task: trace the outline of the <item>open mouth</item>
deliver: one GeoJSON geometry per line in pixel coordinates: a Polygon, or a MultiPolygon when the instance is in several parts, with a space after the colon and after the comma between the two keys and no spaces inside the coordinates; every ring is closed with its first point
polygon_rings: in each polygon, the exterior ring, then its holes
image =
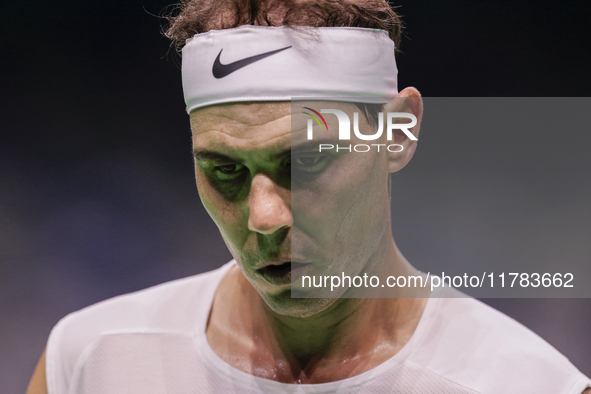
{"type": "Polygon", "coordinates": [[[290,284],[292,280],[298,280],[310,264],[300,263],[290,261],[279,265],[269,265],[258,270],[257,271],[261,276],[271,284],[280,285],[290,284]]]}

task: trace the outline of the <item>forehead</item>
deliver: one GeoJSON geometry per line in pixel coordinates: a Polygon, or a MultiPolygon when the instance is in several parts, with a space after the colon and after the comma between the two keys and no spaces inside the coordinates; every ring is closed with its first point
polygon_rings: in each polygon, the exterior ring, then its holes
{"type": "Polygon", "coordinates": [[[193,139],[195,147],[220,147],[226,145],[239,149],[253,149],[280,143],[284,144],[290,140],[291,122],[291,102],[254,102],[252,103],[237,103],[211,106],[194,111],[190,117],[193,139]]]}
{"type": "MultiPolygon", "coordinates": [[[[255,150],[279,148],[285,149],[293,144],[304,143],[306,138],[306,125],[309,117],[304,114],[303,107],[330,108],[339,109],[348,113],[357,108],[354,104],[341,102],[291,102],[284,101],[280,102],[259,102],[237,103],[210,106],[195,111],[191,114],[190,119],[193,136],[193,144],[195,149],[219,149],[230,148],[234,150],[255,150]]],[[[326,121],[330,124],[336,121],[336,117],[327,117],[326,121]]]]}

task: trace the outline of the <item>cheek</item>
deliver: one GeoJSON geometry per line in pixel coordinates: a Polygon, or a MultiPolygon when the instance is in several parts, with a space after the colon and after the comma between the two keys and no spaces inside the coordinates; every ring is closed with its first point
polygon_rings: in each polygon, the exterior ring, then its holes
{"type": "Polygon", "coordinates": [[[292,247],[298,249],[313,250],[316,257],[327,262],[333,261],[340,265],[366,261],[382,235],[388,222],[389,202],[387,183],[386,161],[379,157],[349,157],[336,165],[323,175],[318,184],[292,195],[292,210],[297,210],[296,222],[301,231],[292,234],[292,247]]]}
{"type": "Polygon", "coordinates": [[[339,226],[337,238],[345,245],[359,247],[358,242],[369,246],[368,239],[379,237],[383,230],[385,220],[388,215],[389,198],[387,187],[387,180],[388,174],[385,167],[385,163],[378,159],[370,163],[359,164],[357,172],[351,171],[351,175],[347,177],[352,187],[340,190],[343,205],[340,210],[341,220],[339,226]]]}
{"type": "Polygon", "coordinates": [[[363,217],[370,221],[384,214],[383,210],[388,204],[387,180],[388,176],[385,160],[380,156],[374,155],[363,157],[361,153],[348,157],[344,157],[321,176],[314,185],[292,194],[292,208],[304,222],[309,222],[311,232],[321,229],[325,236],[334,237],[334,233],[342,226],[345,219],[352,214],[355,213],[359,221],[363,217]]]}

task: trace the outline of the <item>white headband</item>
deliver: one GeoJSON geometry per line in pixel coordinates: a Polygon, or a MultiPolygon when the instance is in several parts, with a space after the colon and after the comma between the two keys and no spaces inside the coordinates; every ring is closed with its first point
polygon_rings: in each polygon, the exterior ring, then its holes
{"type": "Polygon", "coordinates": [[[223,103],[247,101],[289,101],[293,98],[330,98],[334,100],[373,103],[384,103],[397,94],[397,69],[394,56],[395,45],[384,30],[361,28],[323,27],[318,28],[300,27],[295,29],[284,27],[241,26],[237,28],[211,31],[196,35],[188,40],[182,51],[182,76],[184,96],[188,113],[205,106],[223,103]]]}

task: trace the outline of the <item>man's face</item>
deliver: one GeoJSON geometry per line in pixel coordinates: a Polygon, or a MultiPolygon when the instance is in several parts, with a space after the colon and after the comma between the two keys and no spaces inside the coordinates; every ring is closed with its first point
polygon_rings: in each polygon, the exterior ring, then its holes
{"type": "MultiPolygon", "coordinates": [[[[337,144],[335,133],[315,131],[314,141],[306,140],[306,116],[299,114],[292,115],[291,102],[217,105],[195,111],[191,116],[197,185],[203,204],[219,228],[223,238],[245,276],[272,310],[282,315],[309,316],[326,309],[336,300],[339,294],[331,294],[330,298],[291,298],[291,267],[294,275],[356,275],[365,270],[375,256],[389,223],[389,205],[387,155],[383,152],[350,153],[346,151],[318,151],[318,143],[322,140],[337,144]]],[[[323,106],[316,102],[315,107],[339,109],[352,113],[356,108],[353,104],[333,103],[323,106]]],[[[328,130],[338,130],[336,118],[327,116],[328,130]]],[[[362,114],[359,119],[361,129],[373,130],[362,114]]],[[[365,142],[352,139],[345,145],[365,142]]]]}

